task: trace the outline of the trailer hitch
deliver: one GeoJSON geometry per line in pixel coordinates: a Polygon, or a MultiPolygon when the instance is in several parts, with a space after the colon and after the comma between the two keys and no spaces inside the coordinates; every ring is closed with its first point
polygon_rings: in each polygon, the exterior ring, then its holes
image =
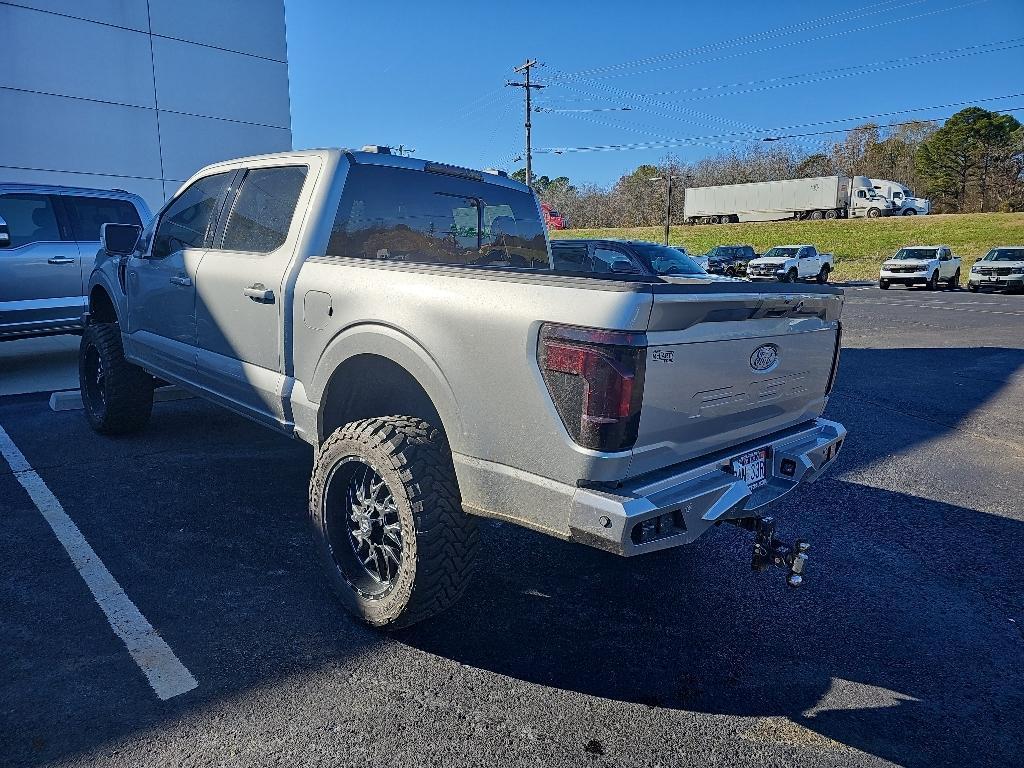
{"type": "Polygon", "coordinates": [[[735,521],[739,526],[754,533],[752,564],[752,571],[761,572],[772,566],[788,569],[787,584],[795,588],[802,585],[810,546],[807,542],[798,539],[791,546],[775,537],[775,519],[769,516],[745,518],[735,521]]]}

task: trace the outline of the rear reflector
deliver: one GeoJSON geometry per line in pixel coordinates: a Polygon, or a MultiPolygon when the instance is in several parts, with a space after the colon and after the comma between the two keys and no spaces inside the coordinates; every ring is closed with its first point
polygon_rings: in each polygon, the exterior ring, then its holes
{"type": "Polygon", "coordinates": [[[615,452],[629,449],[636,441],[641,408],[646,354],[646,336],[641,333],[620,332],[564,326],[546,325],[541,328],[538,355],[541,371],[557,412],[573,440],[583,447],[604,452],[615,452]]]}

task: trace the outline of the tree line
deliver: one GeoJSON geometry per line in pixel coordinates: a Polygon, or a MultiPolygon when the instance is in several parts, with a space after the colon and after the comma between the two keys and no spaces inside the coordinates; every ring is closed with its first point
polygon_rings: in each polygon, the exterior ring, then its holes
{"type": "MultiPolygon", "coordinates": [[[[848,131],[843,139],[812,151],[783,141],[735,149],[688,164],[671,155],[656,165],[642,164],[609,187],[590,184],[573,184],[568,177],[534,177],[534,187],[541,199],[567,216],[573,227],[653,226],[665,223],[665,176],[673,173],[673,223],[682,223],[684,187],[742,183],[835,175],[861,175],[904,183],[918,196],[931,198],[934,213],[1024,211],[1024,128],[1015,117],[970,106],[949,118],[942,125],[922,120],[885,129],[871,122],[848,131]]],[[[525,181],[525,170],[520,169],[512,177],[525,181]]]]}

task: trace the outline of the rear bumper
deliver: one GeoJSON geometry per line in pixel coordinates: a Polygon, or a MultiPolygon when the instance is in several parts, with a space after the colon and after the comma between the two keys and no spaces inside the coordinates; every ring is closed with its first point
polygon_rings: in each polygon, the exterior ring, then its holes
{"type": "Polygon", "coordinates": [[[569,527],[572,540],[626,556],[636,555],[691,543],[713,525],[724,520],[751,517],[801,484],[814,481],[839,452],[846,437],[846,429],[838,423],[820,418],[770,436],[627,482],[623,487],[610,490],[578,488],[573,496],[569,527]],[[745,481],[724,470],[730,459],[757,448],[769,448],[768,483],[753,492],[745,481]],[[648,540],[638,538],[639,525],[653,518],[661,518],[658,536],[648,540]],[[793,473],[783,474],[783,463],[793,473]]]}

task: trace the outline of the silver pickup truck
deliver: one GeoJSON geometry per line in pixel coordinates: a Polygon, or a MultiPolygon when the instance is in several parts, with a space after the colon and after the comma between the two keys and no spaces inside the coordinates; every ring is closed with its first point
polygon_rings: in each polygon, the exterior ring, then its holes
{"type": "Polygon", "coordinates": [[[700,275],[599,274],[554,267],[538,202],[529,188],[501,175],[371,151],[314,150],[250,158],[208,166],[191,178],[145,229],[109,223],[90,283],[88,318],[79,360],[86,417],[100,433],[140,430],[151,416],[154,386],[171,382],[316,448],[308,504],[320,556],[337,595],[354,614],[374,626],[403,626],[450,606],[463,590],[477,549],[476,516],[495,517],[625,556],[688,544],[717,522],[732,522],[754,532],[754,567],[782,565],[792,585],[800,583],[807,545],[777,540],[765,506],[818,475],[837,455],[846,435],[843,426],[820,418],[837,372],[842,291],[829,286],[758,284],[700,275]]]}

